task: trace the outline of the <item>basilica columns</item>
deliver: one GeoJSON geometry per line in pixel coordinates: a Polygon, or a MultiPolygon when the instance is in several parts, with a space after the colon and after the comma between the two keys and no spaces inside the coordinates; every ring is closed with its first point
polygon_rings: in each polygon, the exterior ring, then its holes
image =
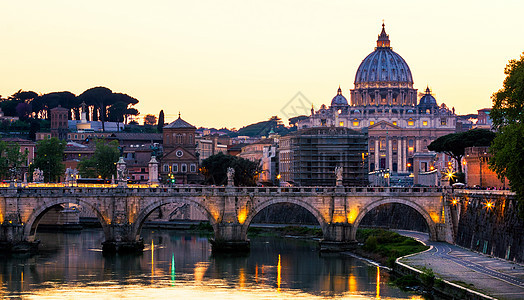
{"type": "Polygon", "coordinates": [[[388,164],[387,168],[389,168],[391,173],[393,171],[392,168],[393,155],[392,154],[392,140],[390,137],[388,140],[388,164]]]}
{"type": "Polygon", "coordinates": [[[403,171],[402,162],[403,150],[402,146],[402,142],[401,137],[398,137],[397,142],[397,172],[401,172],[403,171]]]}
{"type": "Polygon", "coordinates": [[[380,154],[379,141],[377,137],[375,140],[375,166],[373,171],[378,170],[380,169],[379,160],[380,154]]]}

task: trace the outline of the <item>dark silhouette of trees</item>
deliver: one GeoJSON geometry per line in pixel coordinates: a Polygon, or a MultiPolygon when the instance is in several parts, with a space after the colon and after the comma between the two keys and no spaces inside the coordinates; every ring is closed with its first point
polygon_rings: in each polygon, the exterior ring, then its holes
{"type": "Polygon", "coordinates": [[[62,163],[63,159],[66,142],[62,141],[57,138],[53,137],[53,138],[41,140],[37,142],[36,149],[35,158],[33,163],[30,168],[30,174],[37,168],[44,172],[44,182],[57,182],[64,171],[64,164],[62,163]]]}
{"type": "Polygon", "coordinates": [[[148,125],[152,126],[156,124],[157,120],[156,116],[155,116],[151,114],[146,114],[148,115],[144,116],[144,125],[148,125]]]}
{"type": "Polygon", "coordinates": [[[433,141],[428,147],[428,150],[437,152],[444,153],[456,160],[458,167],[458,172],[462,174],[462,167],[461,160],[467,147],[480,146],[489,146],[495,137],[495,133],[489,130],[483,129],[474,129],[465,132],[455,133],[442,136],[433,141]]]}
{"type": "Polygon", "coordinates": [[[69,109],[69,119],[72,119],[72,114],[71,110],[75,109],[78,111],[75,115],[79,116],[79,111],[80,103],[77,98],[73,93],[66,91],[61,92],[53,92],[46,94],[41,95],[33,99],[31,103],[33,112],[36,118],[48,118],[50,114],[50,109],[60,106],[69,109]]]}
{"type": "Polygon", "coordinates": [[[516,192],[519,203],[521,217],[524,217],[524,138],[524,52],[518,60],[510,60],[504,71],[506,77],[503,83],[503,87],[492,96],[493,108],[490,114],[494,127],[498,129],[497,135],[489,151],[494,155],[490,160],[490,168],[497,174],[500,179],[508,178],[510,185],[512,191],[516,192]]]}
{"type": "Polygon", "coordinates": [[[82,159],[79,164],[79,171],[82,177],[87,178],[95,178],[99,176],[104,179],[109,179],[116,174],[116,163],[119,158],[120,152],[118,148],[119,144],[115,140],[108,142],[102,139],[98,139],[95,141],[96,147],[93,156],[89,158],[82,159]]]}
{"type": "Polygon", "coordinates": [[[27,149],[23,152],[20,151],[20,147],[18,143],[8,143],[4,141],[0,141],[0,178],[5,179],[15,179],[19,177],[21,168],[26,163],[28,154],[28,150],[27,149]]]}
{"type": "Polygon", "coordinates": [[[163,128],[165,123],[165,118],[163,110],[161,110],[159,114],[157,128],[158,132],[161,133],[163,132],[163,128]]]}
{"type": "Polygon", "coordinates": [[[138,100],[126,94],[120,93],[114,93],[109,89],[105,87],[95,87],[85,91],[77,97],[80,103],[85,102],[88,106],[92,107],[92,120],[96,121],[100,120],[102,123],[102,129],[105,130],[105,122],[107,119],[120,120],[118,122],[127,122],[127,116],[139,112],[135,109],[130,111],[129,105],[134,105],[138,103],[138,100]],[[111,107],[115,105],[117,107],[111,107]]]}
{"type": "Polygon", "coordinates": [[[202,173],[205,177],[208,184],[223,185],[227,183],[227,168],[231,167],[235,169],[234,181],[236,186],[255,186],[260,170],[259,164],[236,156],[226,155],[222,153],[218,153],[209,157],[202,162],[202,173]]]}

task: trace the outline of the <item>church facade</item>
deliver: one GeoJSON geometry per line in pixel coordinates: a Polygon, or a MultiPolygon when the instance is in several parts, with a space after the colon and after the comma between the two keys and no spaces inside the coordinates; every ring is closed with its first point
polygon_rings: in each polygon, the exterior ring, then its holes
{"type": "MultiPolygon", "coordinates": [[[[369,172],[384,172],[392,176],[408,176],[413,173],[414,159],[417,153],[428,153],[427,146],[434,140],[443,135],[456,132],[456,114],[444,104],[438,105],[428,86],[422,96],[417,102],[417,91],[413,86],[414,82],[409,66],[401,56],[392,50],[389,39],[383,23],[382,31],[378,37],[376,48],[362,61],[355,75],[354,88],[350,90],[350,104],[343,95],[340,86],[336,95],[332,100],[330,106],[322,105],[319,110],[311,109],[311,116],[298,124],[299,129],[318,127],[344,127],[361,131],[368,131],[368,164],[369,172]]],[[[422,168],[416,168],[422,171],[429,171],[430,165],[426,163],[422,168]]],[[[444,157],[440,157],[440,164],[445,165],[444,157]]]]}

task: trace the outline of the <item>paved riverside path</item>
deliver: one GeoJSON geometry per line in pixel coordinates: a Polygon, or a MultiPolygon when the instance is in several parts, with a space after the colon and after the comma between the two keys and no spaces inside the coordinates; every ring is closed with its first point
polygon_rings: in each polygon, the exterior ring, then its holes
{"type": "Polygon", "coordinates": [[[420,240],[433,248],[425,252],[402,259],[401,262],[419,269],[423,267],[431,268],[437,277],[463,286],[468,284],[470,289],[475,290],[498,299],[524,299],[524,265],[522,265],[474,252],[457,246],[442,242],[432,242],[428,241],[428,235],[424,233],[399,230],[395,230],[400,234],[412,237],[420,240]]]}

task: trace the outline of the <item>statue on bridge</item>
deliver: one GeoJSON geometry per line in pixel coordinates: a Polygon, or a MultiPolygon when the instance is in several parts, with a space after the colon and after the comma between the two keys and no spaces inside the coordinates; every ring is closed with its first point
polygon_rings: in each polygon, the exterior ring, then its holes
{"type": "Polygon", "coordinates": [[[44,180],[43,171],[37,168],[33,170],[33,182],[43,182],[44,180]]]}
{"type": "Polygon", "coordinates": [[[118,186],[123,186],[123,187],[127,186],[127,181],[128,171],[126,167],[126,164],[122,156],[119,159],[118,163],[117,161],[117,178],[118,186]]]}
{"type": "Polygon", "coordinates": [[[230,186],[234,186],[234,179],[235,169],[231,167],[228,167],[227,170],[227,177],[228,181],[227,185],[230,186]]]}
{"type": "Polygon", "coordinates": [[[78,172],[76,169],[68,168],[67,168],[65,172],[65,179],[66,183],[69,183],[74,184],[74,183],[76,180],[78,172]]]}
{"type": "Polygon", "coordinates": [[[343,184],[343,168],[342,166],[339,166],[335,167],[336,182],[336,186],[342,186],[343,184]]]}

